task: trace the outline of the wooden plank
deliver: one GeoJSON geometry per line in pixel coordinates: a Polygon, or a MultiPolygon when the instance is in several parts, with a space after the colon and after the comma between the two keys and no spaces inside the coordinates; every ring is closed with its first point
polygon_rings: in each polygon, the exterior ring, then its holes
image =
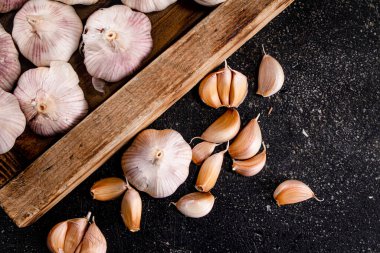
{"type": "MultiPolygon", "coordinates": [[[[152,51],[142,64],[141,68],[145,66],[166,49],[177,39],[197,23],[209,13],[209,9],[203,8],[198,5],[180,4],[176,3],[163,11],[154,13],[148,15],[152,23],[152,35],[154,43],[154,47],[152,51]]],[[[25,132],[19,137],[13,149],[5,155],[0,155],[0,164],[4,165],[0,167],[0,188],[45,151],[60,138],[60,136],[53,138],[40,137],[27,128],[25,132]],[[22,163],[14,163],[9,157],[22,157],[22,163]]],[[[79,75],[80,79],[80,85],[84,91],[87,100],[90,106],[90,112],[98,106],[125,84],[131,77],[126,78],[118,82],[111,85],[107,86],[105,94],[101,94],[95,91],[91,84],[91,77],[87,72],[81,55],[77,51],[70,60],[70,62],[79,75]]],[[[84,23],[89,15],[98,9],[110,5],[111,1],[101,0],[96,5],[86,6],[76,6],[76,11],[84,23]]],[[[10,33],[14,17],[15,12],[1,16],[0,21],[10,33]]],[[[24,71],[35,67],[30,63],[25,58],[21,57],[21,63],[24,71]]]]}
{"type": "Polygon", "coordinates": [[[143,70],[53,146],[18,176],[0,190],[0,205],[16,224],[20,227],[24,227],[32,223],[45,213],[99,167],[113,154],[137,133],[151,123],[193,87],[204,76],[229,56],[255,34],[273,18],[288,6],[294,0],[269,0],[253,1],[248,5],[246,0],[230,0],[221,5],[189,32],[143,70]]]}

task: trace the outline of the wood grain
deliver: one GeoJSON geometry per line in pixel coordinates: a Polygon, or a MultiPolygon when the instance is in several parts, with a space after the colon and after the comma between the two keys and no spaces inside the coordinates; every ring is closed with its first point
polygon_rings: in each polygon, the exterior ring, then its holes
{"type": "Polygon", "coordinates": [[[5,211],[19,227],[24,227],[33,223],[92,173],[129,140],[136,134],[151,123],[193,87],[198,81],[246,42],[273,18],[288,6],[294,0],[270,0],[252,1],[248,5],[246,0],[232,0],[224,3],[215,10],[190,31],[144,69],[41,156],[24,171],[0,190],[0,204],[5,211]]]}

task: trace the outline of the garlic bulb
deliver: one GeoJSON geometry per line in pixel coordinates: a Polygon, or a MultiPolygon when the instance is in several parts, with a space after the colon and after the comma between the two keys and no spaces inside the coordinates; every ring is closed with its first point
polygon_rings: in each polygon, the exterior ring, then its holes
{"type": "Polygon", "coordinates": [[[0,3],[0,13],[6,13],[16,9],[22,8],[21,7],[27,0],[1,0],[0,3]]]}
{"type": "Polygon", "coordinates": [[[125,175],[129,182],[139,190],[146,192],[153,197],[158,198],[163,198],[173,194],[176,190],[187,178],[189,171],[189,167],[192,157],[192,152],[191,148],[188,144],[178,132],[169,129],[161,130],[148,129],[143,131],[137,136],[132,144],[123,155],[122,160],[122,167],[125,175]]]}
{"type": "Polygon", "coordinates": [[[21,66],[18,57],[19,55],[12,38],[11,35],[6,32],[0,23],[0,49],[1,47],[0,54],[0,88],[6,91],[11,91],[15,82],[19,76],[21,72],[21,66]]]}
{"type": "Polygon", "coordinates": [[[123,4],[133,9],[146,13],[164,10],[166,8],[170,5],[176,2],[178,0],[121,0],[123,4]]]}
{"type": "Polygon", "coordinates": [[[85,58],[84,62],[89,73],[93,78],[93,84],[98,91],[102,91],[106,81],[109,82],[115,82],[120,80],[133,72],[150,52],[153,45],[151,34],[151,24],[148,17],[142,13],[132,11],[129,7],[122,5],[116,5],[109,8],[101,9],[95,12],[88,18],[83,35],[83,50],[85,58]]]}
{"type": "Polygon", "coordinates": [[[227,0],[193,0],[199,4],[206,6],[213,6],[217,5],[226,1],[227,0]]]}
{"type": "Polygon", "coordinates": [[[302,182],[297,180],[286,180],[277,187],[273,195],[274,198],[279,206],[301,202],[309,199],[312,198],[316,199],[318,201],[324,201],[317,198],[314,193],[310,188],[309,186],[302,182]]]}
{"type": "Polygon", "coordinates": [[[175,203],[173,203],[179,211],[183,214],[188,217],[195,218],[200,218],[206,215],[212,210],[215,200],[215,198],[211,193],[207,192],[206,193],[202,192],[195,192],[186,195],[179,199],[179,201],[175,203]]]}
{"type": "Polygon", "coordinates": [[[35,133],[45,136],[51,136],[57,133],[61,133],[67,131],[80,121],[87,114],[88,106],[83,93],[78,84],[79,82],[78,76],[69,63],[63,62],[51,62],[51,68],[41,67],[29,70],[22,74],[14,93],[20,103],[21,108],[26,117],[28,124],[35,133]]]}
{"type": "Polygon", "coordinates": [[[72,6],[66,5],[58,2],[45,0],[30,0],[18,11],[15,17],[12,35],[22,54],[36,66],[49,66],[51,61],[68,61],[73,53],[77,50],[79,43],[83,27],[81,20],[72,6]]]}
{"type": "Polygon", "coordinates": [[[7,152],[14,146],[16,138],[20,136],[23,132],[25,128],[26,124],[25,117],[20,108],[19,102],[18,102],[16,97],[10,93],[4,91],[0,88],[0,154],[3,154],[7,152]]]}
{"type": "Polygon", "coordinates": [[[76,4],[85,5],[91,5],[96,3],[100,0],[55,0],[63,3],[64,3],[68,5],[78,5],[76,4]]]}

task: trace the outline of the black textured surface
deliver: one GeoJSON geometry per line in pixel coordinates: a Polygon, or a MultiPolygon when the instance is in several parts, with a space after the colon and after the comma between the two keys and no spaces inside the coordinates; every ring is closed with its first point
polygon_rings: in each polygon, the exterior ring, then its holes
{"type": "MultiPolygon", "coordinates": [[[[83,216],[90,210],[95,214],[99,226],[107,238],[109,252],[380,252],[380,142],[379,41],[379,10],[380,4],[379,0],[343,1],[315,1],[299,0],[280,15],[229,59],[230,66],[248,75],[250,86],[249,97],[239,109],[243,123],[262,112],[261,123],[264,139],[268,146],[268,163],[263,172],[253,178],[245,178],[234,174],[229,170],[230,160],[226,159],[223,171],[213,193],[217,198],[214,208],[207,217],[200,219],[185,218],[168,203],[193,190],[197,169],[192,164],[187,182],[179,188],[175,194],[165,199],[153,199],[142,193],[143,209],[142,231],[132,234],[125,230],[119,214],[120,200],[104,203],[93,201],[89,193],[90,186],[98,179],[114,175],[121,176],[120,153],[115,156],[35,224],[25,229],[17,229],[3,211],[0,211],[0,252],[46,252],[45,239],[50,228],[58,222],[68,218],[83,216]],[[268,99],[254,95],[262,43],[266,48],[267,52],[277,58],[284,67],[286,78],[285,86],[278,94],[268,99]],[[290,178],[302,180],[308,184],[324,202],[311,200],[304,203],[278,208],[272,198],[273,191],[280,182],[290,178]],[[266,115],[271,106],[273,110],[271,116],[266,115]],[[302,134],[304,129],[309,137],[302,134]]],[[[194,88],[151,126],[158,129],[172,128],[182,133],[187,141],[198,135],[224,111],[209,108],[201,103],[194,88]]]]}

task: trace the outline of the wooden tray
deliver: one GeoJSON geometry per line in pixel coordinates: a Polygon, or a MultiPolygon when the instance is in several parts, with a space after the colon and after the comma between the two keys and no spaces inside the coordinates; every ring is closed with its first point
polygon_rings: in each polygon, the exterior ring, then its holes
{"type": "MultiPolygon", "coordinates": [[[[43,138],[35,135],[28,129],[17,141],[15,147],[8,153],[0,156],[0,205],[19,228],[30,225],[56,204],[83,181],[138,132],[150,124],[192,88],[209,72],[227,58],[290,4],[294,0],[229,0],[214,9],[204,8],[188,0],[178,2],[162,12],[148,14],[153,26],[154,49],[142,65],[141,69],[131,78],[108,86],[104,95],[96,92],[92,87],[91,78],[87,73],[82,58],[78,52],[71,58],[70,62],[80,77],[80,84],[89,103],[91,113],[79,124],[65,135],[54,138],[43,138]]],[[[111,5],[112,1],[101,0],[98,4],[87,7],[79,6],[75,8],[83,21],[97,9],[111,5]]],[[[15,12],[0,16],[0,22],[10,33],[15,12]]],[[[31,63],[21,58],[23,71],[33,67],[31,63]]]]}

